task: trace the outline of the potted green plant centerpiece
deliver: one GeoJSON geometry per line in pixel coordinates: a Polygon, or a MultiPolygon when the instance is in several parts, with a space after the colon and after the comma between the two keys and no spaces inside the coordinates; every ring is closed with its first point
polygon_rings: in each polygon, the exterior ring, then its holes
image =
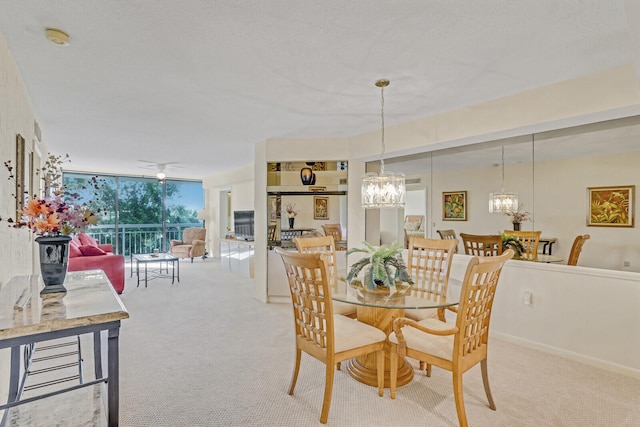
{"type": "Polygon", "coordinates": [[[525,251],[525,249],[521,242],[520,242],[516,236],[502,233],[502,246],[503,252],[508,249],[512,249],[515,253],[513,259],[521,259],[525,251]]]}
{"type": "Polygon", "coordinates": [[[384,245],[375,247],[364,241],[365,248],[353,248],[347,251],[347,255],[354,253],[365,253],[367,256],[361,259],[352,265],[347,276],[347,280],[352,286],[361,287],[371,290],[375,290],[381,288],[392,288],[402,286],[401,284],[407,283],[410,285],[414,283],[409,275],[407,267],[402,257],[402,252],[403,246],[395,243],[391,245],[384,245]],[[364,268],[364,273],[361,280],[357,277],[364,268]]]}

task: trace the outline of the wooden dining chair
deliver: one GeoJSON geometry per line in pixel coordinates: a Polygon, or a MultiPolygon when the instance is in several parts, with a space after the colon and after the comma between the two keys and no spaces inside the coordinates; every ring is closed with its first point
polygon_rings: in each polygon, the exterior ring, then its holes
{"type": "Polygon", "coordinates": [[[274,222],[270,222],[268,226],[268,243],[271,244],[275,243],[276,241],[277,224],[274,222]]]}
{"type": "MultiPolygon", "coordinates": [[[[293,238],[294,242],[298,251],[302,253],[318,253],[327,255],[328,274],[329,281],[333,286],[332,290],[337,292],[338,282],[338,275],[335,242],[333,236],[323,236],[319,237],[293,238]]],[[[356,305],[336,301],[333,302],[334,313],[356,318],[356,305]]]]}
{"type": "Polygon", "coordinates": [[[476,235],[461,233],[460,235],[462,239],[466,255],[481,256],[497,256],[502,254],[502,239],[501,235],[476,235]]]}
{"type": "Polygon", "coordinates": [[[441,239],[446,240],[455,240],[456,242],[456,246],[455,251],[457,254],[458,250],[457,246],[458,240],[454,229],[447,229],[445,230],[436,230],[438,234],[439,234],[441,239]]]}
{"type": "Polygon", "coordinates": [[[377,375],[378,395],[382,397],[384,389],[384,349],[386,336],[384,332],[374,327],[342,315],[334,314],[331,296],[333,287],[330,281],[326,254],[293,252],[278,248],[274,250],[282,257],[289,286],[293,308],[295,333],[296,351],[295,364],[288,394],[293,394],[299,372],[302,352],[306,353],[325,364],[325,388],[320,420],[323,424],[327,422],[331,401],[335,370],[333,368],[336,363],[359,356],[375,353],[377,360],[376,369],[377,375]]]}
{"type": "Polygon", "coordinates": [[[393,331],[388,338],[391,346],[390,357],[390,394],[392,399],[396,398],[397,378],[397,357],[410,357],[427,363],[427,376],[431,375],[432,364],[452,372],[454,397],[460,426],[464,427],[468,426],[464,404],[462,376],[468,370],[480,362],[485,392],[491,409],[496,409],[489,387],[487,364],[487,353],[490,319],[496,289],[504,263],[514,255],[514,250],[508,249],[502,255],[489,257],[475,257],[470,260],[464,278],[458,306],[449,309],[457,313],[455,327],[440,320],[431,318],[419,322],[403,317],[394,320],[393,331]]]}
{"type": "Polygon", "coordinates": [[[334,240],[337,241],[341,241],[342,239],[342,229],[340,224],[325,224],[321,226],[326,236],[333,236],[334,240]]]}
{"type": "Polygon", "coordinates": [[[521,259],[529,261],[538,261],[538,248],[540,240],[541,231],[524,231],[504,230],[504,234],[514,236],[519,240],[522,245],[524,249],[521,259]]]}
{"type": "MultiPolygon", "coordinates": [[[[457,240],[440,240],[416,237],[410,237],[407,257],[407,265],[409,274],[414,283],[410,290],[410,297],[422,298],[435,301],[446,300],[451,263],[457,244],[457,240]]],[[[439,309],[410,309],[405,311],[405,316],[411,319],[419,321],[428,318],[438,318],[439,309]]],[[[440,310],[441,320],[445,322],[444,311],[440,310]]]]}
{"type": "Polygon", "coordinates": [[[567,265],[576,266],[578,261],[579,256],[582,250],[584,244],[587,240],[591,238],[589,234],[584,235],[578,235],[575,239],[572,246],[567,263],[567,265]]]}

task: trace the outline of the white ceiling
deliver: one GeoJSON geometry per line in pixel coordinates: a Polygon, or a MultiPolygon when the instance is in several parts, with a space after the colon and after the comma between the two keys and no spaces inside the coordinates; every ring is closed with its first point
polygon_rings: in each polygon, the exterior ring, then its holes
{"type": "Polygon", "coordinates": [[[50,151],[71,154],[75,169],[150,175],[138,160],[166,163],[168,177],[199,178],[252,163],[254,143],[272,138],[350,136],[379,128],[380,92],[372,83],[383,76],[392,81],[385,93],[385,123],[391,125],[570,79],[634,62],[624,0],[425,0],[403,1],[375,0],[148,0],[0,0],[0,27],[22,75],[50,151]],[[58,28],[71,35],[71,45],[57,48],[43,37],[46,27],[58,28]]]}

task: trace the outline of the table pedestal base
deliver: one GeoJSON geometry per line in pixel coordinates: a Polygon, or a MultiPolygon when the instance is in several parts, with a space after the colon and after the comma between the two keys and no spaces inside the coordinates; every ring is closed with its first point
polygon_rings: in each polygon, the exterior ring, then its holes
{"type": "MultiPolygon", "coordinates": [[[[404,316],[404,309],[388,309],[375,307],[357,306],[357,319],[362,322],[373,326],[383,331],[387,336],[391,333],[393,321],[397,318],[404,316]]],[[[350,360],[347,364],[347,370],[353,378],[365,384],[377,387],[377,366],[375,353],[350,360]]],[[[404,358],[398,358],[398,373],[397,386],[401,386],[408,383],[412,380],[414,373],[412,366],[405,362],[404,358]]],[[[390,387],[390,365],[389,352],[390,346],[388,342],[385,346],[385,376],[384,387],[390,387]]]]}
{"type": "MultiPolygon", "coordinates": [[[[377,387],[377,377],[376,358],[375,353],[371,355],[355,358],[346,362],[346,368],[348,373],[356,380],[371,386],[377,387]]],[[[402,386],[410,382],[414,375],[413,367],[402,358],[398,358],[398,371],[397,386],[402,386]]],[[[384,388],[390,388],[390,378],[389,359],[385,356],[384,388]]]]}

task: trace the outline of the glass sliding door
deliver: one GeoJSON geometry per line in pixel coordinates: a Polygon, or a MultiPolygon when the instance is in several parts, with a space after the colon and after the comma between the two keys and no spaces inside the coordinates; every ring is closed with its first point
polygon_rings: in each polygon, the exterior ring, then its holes
{"type": "Polygon", "coordinates": [[[101,243],[108,243],[114,245],[114,251],[128,256],[133,253],[151,253],[155,248],[163,252],[168,251],[170,239],[180,240],[184,229],[188,227],[203,227],[203,222],[197,219],[197,212],[204,207],[204,195],[201,181],[164,180],[159,182],[156,178],[117,176],[97,176],[88,174],[65,172],[63,178],[65,189],[78,197],[80,203],[86,203],[100,214],[98,225],[92,227],[87,231],[101,243]],[[93,184],[95,179],[98,183],[98,189],[93,184]]]}

